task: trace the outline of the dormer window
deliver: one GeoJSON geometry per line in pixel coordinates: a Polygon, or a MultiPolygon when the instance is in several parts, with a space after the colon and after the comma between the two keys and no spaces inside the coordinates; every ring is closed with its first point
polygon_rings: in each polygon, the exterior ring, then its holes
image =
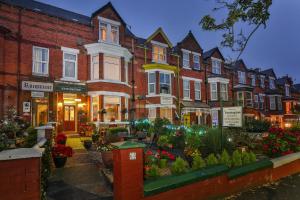
{"type": "Polygon", "coordinates": [[[238,71],[238,77],[239,83],[244,84],[246,84],[246,80],[245,73],[246,72],[238,71]]]}
{"type": "Polygon", "coordinates": [[[152,41],[152,62],[161,63],[166,63],[166,46],[158,44],[157,42],[152,41]]]}
{"type": "Polygon", "coordinates": [[[193,68],[196,70],[200,70],[201,69],[200,66],[200,56],[197,54],[193,54],[193,64],[194,64],[193,68]]]}
{"type": "Polygon", "coordinates": [[[104,42],[116,44],[119,44],[119,30],[120,22],[119,22],[112,20],[100,17],[99,18],[99,41],[104,42]]]}
{"type": "Polygon", "coordinates": [[[256,77],[253,73],[251,76],[251,84],[252,86],[256,86],[256,77]]]}
{"type": "Polygon", "coordinates": [[[212,58],[212,73],[217,74],[221,74],[221,61],[218,59],[216,59],[212,58]]]}
{"type": "Polygon", "coordinates": [[[270,77],[269,80],[269,88],[271,89],[275,89],[275,79],[272,77],[270,77]]]}

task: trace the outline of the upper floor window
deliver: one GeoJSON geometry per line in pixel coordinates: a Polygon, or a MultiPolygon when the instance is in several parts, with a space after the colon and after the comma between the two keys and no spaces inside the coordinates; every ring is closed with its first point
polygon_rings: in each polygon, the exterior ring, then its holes
{"type": "Polygon", "coordinates": [[[190,53],[187,51],[184,50],[182,51],[183,55],[183,67],[186,68],[190,68],[190,53]]]}
{"type": "Polygon", "coordinates": [[[188,80],[183,80],[183,95],[184,99],[190,99],[190,81],[188,80]]]}
{"type": "Polygon", "coordinates": [[[256,86],[256,77],[253,73],[251,76],[251,84],[252,86],[256,86]]]}
{"type": "Polygon", "coordinates": [[[211,99],[212,101],[217,100],[218,100],[218,94],[217,83],[210,83],[210,89],[211,99]]]}
{"type": "Polygon", "coordinates": [[[238,70],[238,75],[239,83],[244,84],[246,84],[246,79],[245,72],[239,71],[238,70]]]}
{"type": "Polygon", "coordinates": [[[120,58],[116,57],[108,56],[104,55],[104,79],[107,80],[121,81],[121,65],[120,58]]]}
{"type": "Polygon", "coordinates": [[[32,73],[36,75],[41,75],[43,76],[48,75],[49,56],[49,49],[47,48],[38,47],[34,46],[33,49],[33,62],[32,73]]]}
{"type": "Polygon", "coordinates": [[[98,80],[99,78],[99,54],[94,54],[96,55],[92,55],[91,58],[91,80],[98,80]]]}
{"type": "Polygon", "coordinates": [[[265,77],[264,76],[260,76],[260,87],[263,88],[265,87],[265,77]]]}
{"type": "Polygon", "coordinates": [[[270,104],[270,110],[276,110],[276,103],[275,96],[269,96],[270,104]]]}
{"type": "Polygon", "coordinates": [[[62,47],[63,55],[63,79],[72,80],[77,80],[78,78],[78,72],[77,55],[79,52],[79,50],[70,48],[62,47]]]}
{"type": "Polygon", "coordinates": [[[260,109],[264,109],[264,95],[260,93],[259,96],[259,107],[260,109]]]}
{"type": "Polygon", "coordinates": [[[217,74],[221,74],[221,61],[220,60],[212,59],[212,73],[217,74]]]}
{"type": "Polygon", "coordinates": [[[228,88],[227,84],[223,83],[220,83],[220,94],[221,100],[226,101],[228,100],[228,88]]]}
{"type": "Polygon", "coordinates": [[[269,80],[269,88],[271,89],[275,89],[275,79],[272,77],[270,77],[269,80]]]}
{"type": "Polygon", "coordinates": [[[152,60],[153,62],[162,63],[166,63],[166,47],[164,47],[159,45],[153,44],[152,51],[152,60]]]}
{"type": "Polygon", "coordinates": [[[154,72],[149,72],[148,77],[148,94],[155,94],[156,92],[156,73],[154,72]]]}
{"type": "Polygon", "coordinates": [[[160,73],[160,93],[163,94],[171,94],[171,74],[165,73],[160,73]]]}
{"type": "Polygon", "coordinates": [[[100,21],[99,30],[99,40],[105,42],[116,44],[119,44],[119,29],[120,23],[116,21],[100,17],[99,18],[99,23],[100,21]]]}
{"type": "Polygon", "coordinates": [[[201,85],[200,81],[195,81],[194,84],[195,96],[195,100],[201,100],[201,85]]]}
{"type": "Polygon", "coordinates": [[[254,95],[254,106],[257,110],[259,107],[259,97],[256,93],[256,95],[254,95]]]}
{"type": "Polygon", "coordinates": [[[245,102],[247,107],[253,107],[252,93],[250,92],[245,92],[245,102]]]}
{"type": "Polygon", "coordinates": [[[288,98],[290,95],[290,86],[289,85],[285,85],[285,94],[288,98]]]}
{"type": "Polygon", "coordinates": [[[200,56],[196,54],[193,54],[193,66],[194,64],[193,68],[197,70],[198,70],[202,69],[200,67],[200,56]]]}

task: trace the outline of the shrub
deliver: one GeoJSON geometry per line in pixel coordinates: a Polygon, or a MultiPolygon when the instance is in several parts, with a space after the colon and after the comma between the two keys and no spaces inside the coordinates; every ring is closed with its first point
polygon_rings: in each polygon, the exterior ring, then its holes
{"type": "Polygon", "coordinates": [[[108,131],[106,135],[105,139],[107,143],[112,143],[120,141],[120,138],[118,134],[121,132],[128,132],[127,128],[121,127],[115,127],[117,128],[112,128],[108,129],[108,131]]]}
{"type": "Polygon", "coordinates": [[[250,154],[247,152],[242,152],[242,164],[245,165],[252,163],[251,162],[250,158],[250,154]]]}
{"type": "Polygon", "coordinates": [[[147,119],[139,119],[135,124],[135,129],[138,131],[144,131],[149,132],[149,131],[151,127],[152,126],[150,121],[147,119]]]}
{"type": "Polygon", "coordinates": [[[215,155],[213,154],[209,154],[209,155],[206,159],[207,166],[217,165],[218,163],[218,161],[215,155]]]}
{"type": "Polygon", "coordinates": [[[249,158],[251,163],[256,162],[256,155],[251,151],[249,154],[249,158]]]}
{"type": "Polygon", "coordinates": [[[181,149],[183,150],[185,147],[185,134],[184,130],[180,129],[182,130],[177,130],[175,133],[171,134],[170,139],[169,139],[171,144],[172,144],[174,148],[181,149]]]}
{"type": "Polygon", "coordinates": [[[100,136],[99,132],[93,132],[92,136],[92,140],[94,144],[95,143],[99,141],[100,136]]]}
{"type": "Polygon", "coordinates": [[[168,160],[166,159],[160,159],[159,162],[159,167],[162,168],[166,168],[167,166],[167,164],[168,160]]]}
{"type": "Polygon", "coordinates": [[[157,140],[157,145],[160,147],[164,147],[168,146],[169,142],[169,137],[166,135],[160,135],[158,141],[157,140]]]}
{"type": "Polygon", "coordinates": [[[201,156],[202,155],[196,155],[198,156],[194,156],[193,159],[192,164],[192,168],[193,170],[197,170],[205,167],[206,165],[205,161],[204,160],[201,156]]]}
{"type": "Polygon", "coordinates": [[[28,135],[25,139],[24,147],[29,148],[33,147],[37,142],[37,131],[38,130],[34,129],[34,127],[30,127],[26,130],[28,134],[28,135]]]}
{"type": "Polygon", "coordinates": [[[46,200],[46,190],[48,181],[47,181],[51,173],[51,143],[52,142],[48,141],[44,144],[44,149],[45,149],[42,157],[41,180],[41,198],[42,200],[46,200]]]}
{"type": "Polygon", "coordinates": [[[220,162],[220,164],[223,164],[229,167],[231,167],[232,164],[231,159],[227,151],[225,150],[224,149],[221,155],[220,162]]]}
{"type": "Polygon", "coordinates": [[[159,135],[165,135],[170,133],[171,131],[166,127],[169,125],[171,125],[171,123],[168,119],[164,118],[163,119],[161,118],[156,118],[154,121],[153,128],[153,132],[159,135]]]}
{"type": "Polygon", "coordinates": [[[186,161],[179,157],[177,157],[175,161],[172,163],[171,170],[172,174],[180,174],[185,173],[188,169],[188,163],[186,161]]]}
{"type": "Polygon", "coordinates": [[[145,169],[146,178],[156,178],[160,176],[159,169],[160,168],[156,165],[152,165],[148,166],[146,164],[145,169]]]}
{"type": "Polygon", "coordinates": [[[235,150],[233,153],[232,158],[232,166],[234,167],[238,167],[242,166],[243,162],[242,164],[242,156],[239,150],[235,150]]]}
{"type": "Polygon", "coordinates": [[[263,120],[249,119],[245,121],[245,127],[246,131],[251,132],[264,132],[268,131],[271,125],[272,124],[269,121],[265,120],[263,120]]]}

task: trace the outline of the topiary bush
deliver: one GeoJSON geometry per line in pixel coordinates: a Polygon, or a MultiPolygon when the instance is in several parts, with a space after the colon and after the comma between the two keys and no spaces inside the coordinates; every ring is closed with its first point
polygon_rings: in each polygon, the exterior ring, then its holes
{"type": "Polygon", "coordinates": [[[195,170],[197,170],[205,167],[206,165],[205,161],[204,160],[201,156],[202,155],[197,155],[193,157],[192,165],[192,169],[195,170]]]}
{"type": "Polygon", "coordinates": [[[209,154],[209,155],[206,159],[207,166],[217,165],[218,163],[218,161],[215,155],[213,154],[209,154]]]}
{"type": "Polygon", "coordinates": [[[249,158],[251,163],[256,162],[257,159],[255,154],[251,151],[249,154],[249,158]]]}
{"type": "Polygon", "coordinates": [[[242,166],[243,162],[242,161],[242,156],[239,150],[235,150],[233,153],[232,158],[232,166],[234,167],[238,167],[242,166]]]}
{"type": "Polygon", "coordinates": [[[250,154],[247,152],[242,152],[242,164],[245,165],[252,163],[251,162],[250,158],[250,154]]]}
{"type": "Polygon", "coordinates": [[[229,167],[231,167],[232,163],[230,156],[226,150],[223,150],[222,155],[221,153],[220,162],[219,160],[220,164],[223,164],[229,167]]]}
{"type": "Polygon", "coordinates": [[[187,172],[188,168],[188,163],[186,161],[179,157],[177,157],[175,161],[172,163],[171,170],[172,174],[181,174],[187,172]]]}

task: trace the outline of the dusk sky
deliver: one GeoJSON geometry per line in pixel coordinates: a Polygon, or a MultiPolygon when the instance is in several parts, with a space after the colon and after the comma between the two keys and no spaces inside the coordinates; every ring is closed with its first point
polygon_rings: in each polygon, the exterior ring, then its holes
{"type": "MultiPolygon", "coordinates": [[[[174,46],[175,46],[191,29],[204,51],[219,45],[222,38],[220,32],[209,32],[201,30],[199,23],[202,16],[212,13],[212,8],[216,5],[214,0],[153,0],[149,1],[143,0],[111,0],[114,6],[125,21],[131,27],[131,31],[137,36],[145,38],[149,37],[158,27],[162,27],[174,46]]],[[[291,75],[297,83],[300,83],[300,0],[273,0],[273,4],[271,7],[271,16],[266,29],[260,28],[252,38],[242,56],[248,68],[257,68],[265,69],[273,67],[278,77],[287,74],[291,75]]],[[[42,2],[46,3],[88,16],[108,2],[107,0],[40,0],[42,2]]],[[[235,58],[235,55],[228,49],[220,49],[225,57],[235,58]]],[[[225,13],[219,13],[220,16],[225,13]]]]}

